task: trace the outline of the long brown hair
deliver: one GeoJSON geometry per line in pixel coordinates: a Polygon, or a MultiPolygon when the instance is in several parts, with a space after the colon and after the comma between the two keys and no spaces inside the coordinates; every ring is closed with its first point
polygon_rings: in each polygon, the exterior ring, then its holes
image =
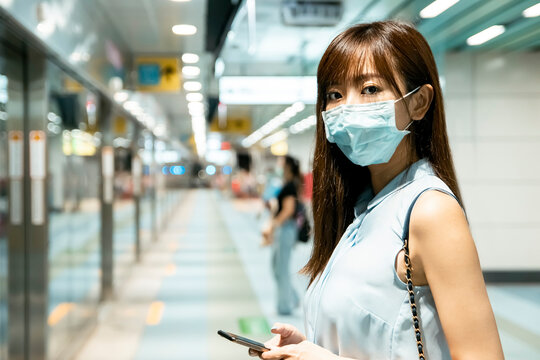
{"type": "Polygon", "coordinates": [[[298,159],[295,158],[289,155],[285,155],[284,160],[284,166],[287,166],[292,176],[292,182],[296,189],[297,198],[299,199],[302,195],[303,183],[303,179],[302,175],[300,171],[300,165],[298,159]]]}
{"type": "Polygon", "coordinates": [[[397,73],[404,81],[407,92],[425,84],[430,84],[434,91],[434,97],[424,119],[415,122],[409,127],[410,133],[406,138],[418,157],[427,159],[431,164],[437,176],[445,182],[462,203],[446,131],[445,116],[439,78],[433,55],[426,40],[418,31],[408,24],[394,21],[384,21],[356,25],[339,34],[330,44],[321,59],[317,72],[318,90],[316,109],[317,118],[316,141],[313,168],[313,187],[314,245],[311,257],[302,272],[310,276],[310,284],[323,270],[346,228],[354,218],[354,205],[359,195],[371,182],[368,168],[356,165],[350,162],[337,147],[326,140],[324,126],[321,113],[326,107],[326,93],[329,87],[336,84],[353,83],[362,73],[364,66],[367,61],[393,89],[396,95],[400,97],[404,95],[400,90],[395,77],[397,73]]]}

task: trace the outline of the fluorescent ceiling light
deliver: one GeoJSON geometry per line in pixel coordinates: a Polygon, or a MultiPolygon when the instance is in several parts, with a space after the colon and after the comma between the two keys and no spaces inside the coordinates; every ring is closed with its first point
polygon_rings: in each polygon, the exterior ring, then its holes
{"type": "Polygon", "coordinates": [[[186,24],[180,24],[178,25],[174,25],[172,28],[173,33],[177,35],[192,35],[196,33],[197,32],[197,28],[195,26],[186,24]]]}
{"type": "Polygon", "coordinates": [[[142,108],[141,107],[139,103],[135,101],[131,100],[127,101],[122,106],[128,111],[138,110],[142,108]]]}
{"type": "Polygon", "coordinates": [[[277,115],[247,137],[242,141],[242,145],[246,148],[250,147],[259,141],[264,137],[271,133],[287,122],[305,108],[305,104],[301,102],[296,102],[277,115]]]}
{"type": "Polygon", "coordinates": [[[433,18],[439,15],[448,9],[452,6],[456,4],[459,0],[436,0],[422,10],[420,12],[420,17],[425,18],[433,18]]]}
{"type": "Polygon", "coordinates": [[[190,110],[189,108],[189,113],[192,117],[196,117],[196,118],[204,116],[204,108],[191,108],[190,110]]]}
{"type": "Polygon", "coordinates": [[[170,1],[177,2],[188,2],[192,0],[172,0],[170,1]]]}
{"type": "Polygon", "coordinates": [[[197,109],[198,110],[202,109],[203,111],[204,109],[204,104],[201,102],[191,102],[189,103],[188,104],[188,109],[193,110],[197,109]]]}
{"type": "Polygon", "coordinates": [[[216,59],[215,64],[215,77],[220,77],[223,75],[225,68],[225,63],[221,57],[220,57],[216,59]]]}
{"type": "Polygon", "coordinates": [[[186,100],[189,102],[199,102],[203,101],[203,95],[200,93],[188,93],[186,96],[186,100]]]}
{"type": "Polygon", "coordinates": [[[291,108],[295,111],[295,113],[299,112],[305,109],[305,104],[302,102],[297,102],[293,104],[291,108]]]}
{"type": "Polygon", "coordinates": [[[502,25],[494,25],[472,36],[467,39],[467,44],[471,46],[475,46],[480,45],[504,33],[506,28],[502,25]]]}
{"type": "Polygon", "coordinates": [[[193,118],[192,121],[192,129],[194,133],[195,134],[200,135],[200,134],[205,132],[206,130],[206,125],[205,120],[201,121],[195,120],[197,118],[193,118]]]}
{"type": "Polygon", "coordinates": [[[197,54],[189,53],[184,53],[182,56],[182,61],[185,63],[189,63],[191,64],[196,63],[199,61],[199,57],[197,54]]]}
{"type": "Polygon", "coordinates": [[[540,16],[540,3],[537,4],[532,6],[524,10],[522,14],[523,14],[524,17],[529,18],[536,17],[540,16]]]}
{"type": "Polygon", "coordinates": [[[129,95],[127,91],[119,91],[115,93],[114,96],[115,101],[122,103],[129,99],[129,95]]]}
{"type": "Polygon", "coordinates": [[[200,68],[195,66],[185,66],[182,68],[182,72],[184,76],[189,77],[195,77],[199,75],[200,73],[200,68]]]}
{"type": "Polygon", "coordinates": [[[187,91],[200,91],[202,87],[201,83],[196,81],[188,81],[184,83],[184,89],[187,91]]]}
{"type": "Polygon", "coordinates": [[[288,135],[288,134],[287,130],[282,130],[266,138],[261,141],[261,146],[266,147],[273,145],[273,144],[283,140],[287,139],[288,135]]]}
{"type": "Polygon", "coordinates": [[[206,124],[206,118],[203,116],[193,116],[192,119],[192,124],[199,124],[203,125],[206,124]]]}
{"type": "Polygon", "coordinates": [[[301,133],[316,125],[316,117],[315,115],[311,115],[311,116],[299,121],[290,127],[289,128],[289,132],[292,134],[296,134],[301,133]]]}

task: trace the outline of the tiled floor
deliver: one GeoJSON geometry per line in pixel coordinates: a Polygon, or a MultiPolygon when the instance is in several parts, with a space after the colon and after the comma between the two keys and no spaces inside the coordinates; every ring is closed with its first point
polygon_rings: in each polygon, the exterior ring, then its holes
{"type": "MultiPolygon", "coordinates": [[[[233,200],[217,192],[209,190],[195,190],[186,194],[167,228],[162,231],[161,240],[148,250],[141,263],[132,272],[129,280],[115,300],[102,306],[98,326],[76,360],[127,360],[220,359],[227,360],[248,358],[245,348],[230,343],[215,334],[218,329],[241,333],[262,341],[269,337],[269,326],[276,321],[292,323],[303,329],[302,310],[298,308],[293,316],[281,317],[275,313],[275,287],[270,268],[270,249],[260,247],[260,230],[264,217],[258,202],[247,200],[233,200]]],[[[490,286],[488,290],[497,318],[507,360],[540,360],[540,286],[513,286],[490,286]]],[[[293,257],[294,282],[299,293],[306,289],[306,279],[295,273],[306,261],[310,252],[309,245],[298,244],[293,257]]]]}

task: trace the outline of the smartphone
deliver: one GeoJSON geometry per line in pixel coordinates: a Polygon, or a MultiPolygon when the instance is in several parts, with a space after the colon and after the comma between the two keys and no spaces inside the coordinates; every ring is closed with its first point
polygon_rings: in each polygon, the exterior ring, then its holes
{"type": "Polygon", "coordinates": [[[258,342],[238,335],[228,332],[222,330],[218,330],[218,334],[223,337],[231,341],[248,347],[256,351],[263,352],[271,350],[267,348],[266,348],[263,343],[258,342]]]}

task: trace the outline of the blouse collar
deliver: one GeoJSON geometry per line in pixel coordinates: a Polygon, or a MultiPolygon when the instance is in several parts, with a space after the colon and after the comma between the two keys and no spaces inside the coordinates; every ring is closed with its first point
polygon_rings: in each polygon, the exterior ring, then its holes
{"type": "Polygon", "coordinates": [[[416,180],[427,175],[433,175],[434,173],[433,169],[430,163],[427,159],[423,158],[415,162],[396,176],[374,197],[371,185],[366,188],[360,195],[354,209],[355,217],[357,217],[368,209],[368,212],[394,193],[416,180]]]}

